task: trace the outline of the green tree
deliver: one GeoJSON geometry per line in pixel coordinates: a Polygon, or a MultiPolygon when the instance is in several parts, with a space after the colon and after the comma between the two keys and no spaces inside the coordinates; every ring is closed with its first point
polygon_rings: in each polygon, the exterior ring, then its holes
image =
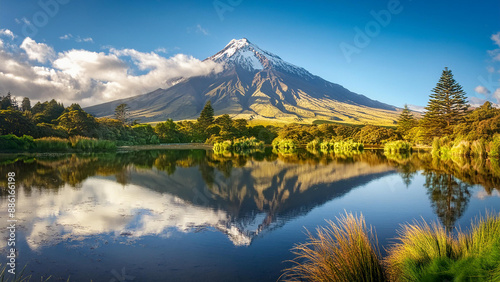
{"type": "Polygon", "coordinates": [[[98,124],[94,117],[87,113],[77,104],[73,104],[67,108],[63,114],[57,119],[57,123],[71,136],[80,135],[90,137],[95,137],[98,124]]]}
{"type": "Polygon", "coordinates": [[[172,119],[168,119],[166,122],[160,123],[157,124],[154,129],[155,133],[159,136],[161,142],[172,143],[177,143],[181,142],[181,135],[178,129],[176,124],[172,119]]]}
{"type": "Polygon", "coordinates": [[[36,133],[36,128],[34,124],[29,120],[19,111],[14,110],[11,108],[7,110],[0,110],[0,135],[13,134],[20,137],[20,136],[27,135],[34,136],[36,133]]]}
{"type": "Polygon", "coordinates": [[[397,131],[403,136],[407,135],[410,130],[411,129],[417,125],[416,120],[406,104],[405,104],[404,108],[398,119],[397,124],[397,131]]]}
{"type": "Polygon", "coordinates": [[[205,105],[200,114],[195,125],[195,130],[193,135],[192,136],[192,142],[205,142],[210,135],[207,131],[208,127],[214,124],[214,111],[211,105],[211,101],[208,101],[205,105]]]}
{"type": "Polygon", "coordinates": [[[28,97],[24,97],[21,104],[21,109],[23,112],[30,111],[31,109],[31,103],[29,98],[28,97]]]}
{"type": "Polygon", "coordinates": [[[215,119],[215,124],[219,125],[221,128],[221,130],[228,131],[228,132],[231,131],[231,127],[233,126],[233,121],[231,117],[227,114],[225,114],[215,119]]]}
{"type": "Polygon", "coordinates": [[[462,121],[468,109],[469,105],[467,104],[466,95],[461,86],[454,78],[451,70],[445,68],[442,73],[441,77],[435,88],[433,89],[427,106],[423,121],[423,125],[426,127],[427,133],[427,137],[432,137],[441,136],[452,132],[452,127],[462,121]]]}
{"type": "Polygon", "coordinates": [[[203,131],[207,129],[210,125],[214,123],[214,111],[211,105],[211,101],[208,101],[201,112],[199,118],[197,119],[198,127],[203,131]]]}
{"type": "Polygon", "coordinates": [[[128,105],[124,103],[122,103],[115,108],[115,118],[120,121],[123,123],[121,124],[127,124],[129,119],[129,111],[130,109],[128,105]]]}
{"type": "Polygon", "coordinates": [[[33,112],[35,115],[34,119],[36,123],[54,123],[54,119],[55,120],[61,116],[61,115],[65,110],[65,109],[63,104],[59,103],[54,99],[53,99],[49,102],[45,102],[42,104],[37,103],[33,108],[34,110],[33,112]]]}
{"type": "Polygon", "coordinates": [[[18,107],[16,99],[13,97],[12,96],[10,92],[8,92],[6,96],[0,98],[0,110],[6,110],[10,108],[17,110],[18,107]]]}

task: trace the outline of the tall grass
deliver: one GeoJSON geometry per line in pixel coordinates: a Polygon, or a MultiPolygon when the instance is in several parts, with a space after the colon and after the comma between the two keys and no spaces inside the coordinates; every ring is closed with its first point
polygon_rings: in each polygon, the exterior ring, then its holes
{"type": "Polygon", "coordinates": [[[385,281],[385,277],[378,248],[377,238],[371,227],[367,227],[363,216],[358,217],[354,215],[346,213],[337,219],[337,223],[328,220],[329,227],[321,227],[317,228],[317,234],[314,235],[308,232],[308,242],[297,245],[291,250],[297,257],[293,260],[294,266],[285,270],[281,278],[286,281],[344,281],[348,282],[355,281],[385,281]]]}
{"type": "Polygon", "coordinates": [[[68,139],[64,139],[56,137],[43,137],[45,138],[36,139],[34,140],[35,146],[35,150],[45,152],[45,151],[50,152],[54,152],[67,151],[71,148],[70,145],[71,145],[68,139]]]}
{"type": "Polygon", "coordinates": [[[430,226],[426,222],[412,225],[404,225],[399,235],[398,242],[392,245],[388,251],[389,255],[385,260],[387,267],[390,281],[499,281],[500,273],[500,217],[487,214],[485,219],[482,218],[473,223],[469,232],[458,231],[456,236],[446,232],[443,227],[437,224],[430,226]]]}
{"type": "Polygon", "coordinates": [[[337,223],[328,221],[329,227],[318,227],[316,236],[308,232],[308,239],[306,243],[296,245],[291,252],[297,256],[292,261],[295,265],[285,270],[281,278],[286,281],[473,281],[500,281],[500,215],[489,214],[472,222],[471,228],[465,232],[457,230],[455,235],[438,223],[428,224],[425,221],[402,225],[395,242],[388,248],[386,257],[382,260],[379,253],[376,234],[366,224],[362,215],[358,217],[347,213],[337,219],[337,223]]]}
{"type": "Polygon", "coordinates": [[[412,151],[412,147],[410,143],[405,141],[399,140],[397,141],[387,142],[384,146],[384,152],[392,154],[397,153],[408,153],[412,151]]]}
{"type": "Polygon", "coordinates": [[[108,151],[115,150],[116,148],[116,144],[112,141],[106,140],[102,140],[91,138],[79,136],[74,136],[76,137],[70,137],[69,141],[70,141],[72,148],[79,151],[108,151]]]}
{"type": "Polygon", "coordinates": [[[448,258],[455,259],[459,257],[459,251],[454,242],[447,234],[444,228],[440,225],[436,223],[429,225],[424,222],[411,225],[409,224],[403,226],[398,239],[399,242],[393,244],[390,249],[388,257],[385,258],[388,268],[388,275],[391,281],[421,281],[422,276],[428,276],[424,272],[429,270],[425,268],[435,261],[448,258]]]}

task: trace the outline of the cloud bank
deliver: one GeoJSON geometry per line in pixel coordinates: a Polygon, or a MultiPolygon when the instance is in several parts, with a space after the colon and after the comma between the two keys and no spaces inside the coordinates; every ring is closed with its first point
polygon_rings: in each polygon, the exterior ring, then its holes
{"type": "Polygon", "coordinates": [[[37,42],[29,37],[25,38],[19,46],[13,44],[14,34],[8,30],[0,30],[0,94],[5,95],[9,90],[14,96],[27,97],[36,101],[55,99],[65,104],[78,103],[83,106],[87,106],[133,96],[149,92],[158,88],[167,87],[167,81],[173,78],[199,76],[221,71],[223,67],[211,61],[201,61],[188,55],[180,54],[167,58],[159,55],[164,49],[146,53],[131,49],[118,49],[110,48],[102,52],[97,52],[80,49],[75,49],[57,52],[49,45],[37,42]]]}

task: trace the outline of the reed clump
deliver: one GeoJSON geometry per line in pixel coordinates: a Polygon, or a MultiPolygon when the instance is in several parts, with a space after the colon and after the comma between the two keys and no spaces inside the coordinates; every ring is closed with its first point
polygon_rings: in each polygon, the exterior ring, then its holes
{"type": "Polygon", "coordinates": [[[408,142],[400,140],[396,140],[398,141],[387,142],[384,146],[384,152],[387,153],[391,154],[400,153],[410,153],[412,150],[412,145],[408,142]]]}
{"type": "Polygon", "coordinates": [[[472,222],[470,229],[464,232],[456,229],[455,234],[438,223],[429,224],[424,221],[411,224],[403,224],[394,243],[388,248],[386,257],[382,259],[378,248],[377,237],[372,228],[367,226],[362,215],[358,217],[347,213],[337,219],[337,224],[328,220],[328,227],[318,227],[316,235],[309,233],[307,242],[295,246],[291,251],[296,257],[291,261],[295,266],[285,269],[281,279],[287,281],[428,281],[500,281],[500,215],[487,214],[472,222]]]}
{"type": "Polygon", "coordinates": [[[371,227],[367,227],[366,223],[362,214],[358,217],[349,213],[347,213],[337,218],[337,223],[328,220],[328,227],[321,227],[317,228],[317,234],[314,235],[308,232],[308,242],[296,245],[291,251],[297,256],[293,261],[294,266],[285,270],[282,279],[286,281],[344,281],[348,282],[355,281],[385,281],[385,277],[378,246],[377,238],[371,227]]]}

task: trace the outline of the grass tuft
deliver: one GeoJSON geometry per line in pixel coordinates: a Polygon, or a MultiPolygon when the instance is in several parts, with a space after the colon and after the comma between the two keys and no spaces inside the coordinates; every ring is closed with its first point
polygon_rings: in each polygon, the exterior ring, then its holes
{"type": "Polygon", "coordinates": [[[337,218],[337,223],[328,220],[329,227],[318,227],[316,236],[308,232],[308,242],[296,245],[291,251],[297,256],[293,261],[294,266],[285,270],[281,278],[286,281],[385,281],[385,277],[381,261],[378,246],[377,238],[371,227],[367,227],[363,215],[358,216],[345,212],[347,213],[337,218]]]}

